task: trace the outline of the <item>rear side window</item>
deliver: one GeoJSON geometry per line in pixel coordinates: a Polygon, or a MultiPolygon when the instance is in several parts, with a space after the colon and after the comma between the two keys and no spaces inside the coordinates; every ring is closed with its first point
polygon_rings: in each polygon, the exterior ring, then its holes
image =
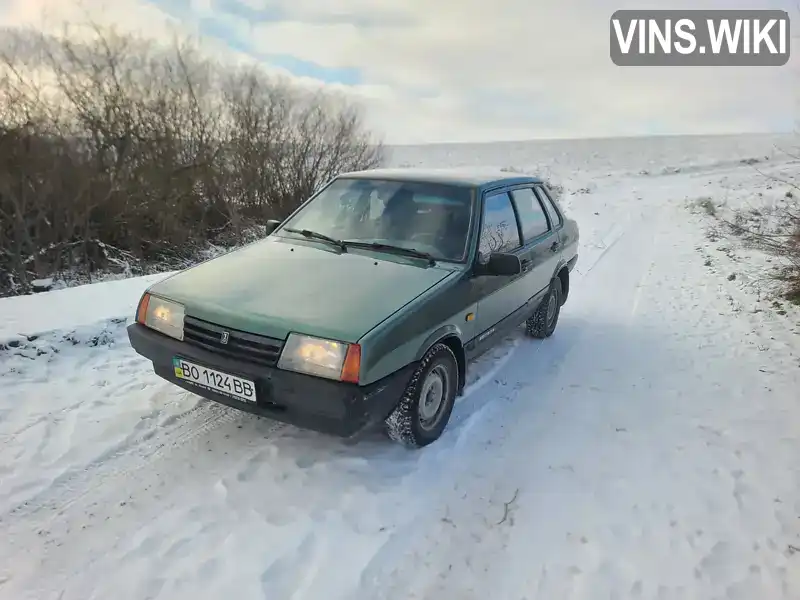
{"type": "Polygon", "coordinates": [[[483,216],[479,244],[479,252],[486,256],[494,252],[507,252],[515,250],[521,246],[516,216],[508,193],[504,192],[484,197],[483,216]]]}
{"type": "Polygon", "coordinates": [[[524,188],[511,191],[511,193],[517,208],[522,229],[525,244],[550,230],[544,211],[532,188],[524,188]]]}
{"type": "Polygon", "coordinates": [[[536,186],[535,188],[539,197],[546,209],[551,222],[555,226],[559,226],[563,225],[563,219],[555,206],[546,189],[541,186],[536,186]]]}

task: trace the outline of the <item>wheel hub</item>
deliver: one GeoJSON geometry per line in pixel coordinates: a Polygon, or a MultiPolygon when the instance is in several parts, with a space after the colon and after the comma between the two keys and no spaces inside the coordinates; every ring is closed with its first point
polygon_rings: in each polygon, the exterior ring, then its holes
{"type": "Polygon", "coordinates": [[[419,414],[420,424],[424,429],[429,429],[436,425],[439,419],[442,407],[444,406],[448,391],[448,381],[446,369],[442,365],[438,365],[429,372],[422,385],[419,402],[419,414]]]}
{"type": "Polygon", "coordinates": [[[555,315],[556,310],[557,306],[556,293],[551,293],[549,297],[547,311],[547,322],[550,323],[555,315]]]}

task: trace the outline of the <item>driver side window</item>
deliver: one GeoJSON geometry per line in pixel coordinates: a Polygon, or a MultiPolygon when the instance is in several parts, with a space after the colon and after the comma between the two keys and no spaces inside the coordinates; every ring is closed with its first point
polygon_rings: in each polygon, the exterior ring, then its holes
{"type": "Polygon", "coordinates": [[[479,251],[485,258],[495,252],[510,252],[520,247],[521,243],[516,215],[508,193],[504,192],[486,196],[483,205],[483,214],[479,244],[479,251]]]}

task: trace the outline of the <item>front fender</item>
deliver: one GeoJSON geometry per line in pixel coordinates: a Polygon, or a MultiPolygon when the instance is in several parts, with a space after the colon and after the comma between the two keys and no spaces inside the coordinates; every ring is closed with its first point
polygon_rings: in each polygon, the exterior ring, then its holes
{"type": "Polygon", "coordinates": [[[415,361],[420,361],[429,348],[439,341],[447,337],[457,337],[463,345],[463,333],[457,325],[450,323],[448,323],[437,329],[427,336],[419,348],[415,356],[415,361]]]}

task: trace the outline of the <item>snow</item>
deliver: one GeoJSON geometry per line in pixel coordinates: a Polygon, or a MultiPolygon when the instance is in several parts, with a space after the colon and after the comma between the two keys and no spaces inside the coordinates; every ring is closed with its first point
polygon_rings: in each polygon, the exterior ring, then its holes
{"type": "Polygon", "coordinates": [[[53,278],[45,278],[41,279],[37,279],[31,282],[31,285],[35,288],[41,290],[46,290],[52,287],[54,282],[53,278]]]}
{"type": "Polygon", "coordinates": [[[0,338],[24,337],[0,358],[0,599],[286,598],[336,600],[433,598],[552,599],[797,599],[800,593],[800,311],[778,300],[764,273],[768,259],[729,236],[713,235],[719,220],[697,208],[697,199],[708,197],[732,210],[739,200],[767,203],[786,192],[763,175],[792,171],[792,162],[774,151],[775,138],[743,137],[576,141],[560,143],[399,148],[394,163],[436,166],[479,164],[541,172],[565,188],[564,204],[581,225],[580,258],[556,334],[543,342],[515,333],[470,367],[469,384],[442,439],[424,450],[413,453],[375,436],[354,444],[262,419],[202,400],[153,376],[149,363],[130,350],[124,330],[143,288],[163,275],[85,286],[0,301],[0,338]],[[758,168],[741,160],[760,156],[758,168]]]}
{"type": "Polygon", "coordinates": [[[83,326],[94,326],[101,322],[133,316],[141,295],[147,287],[171,274],[170,272],[147,276],[61,289],[35,294],[0,299],[0,344],[27,337],[66,331],[83,326]]]}

